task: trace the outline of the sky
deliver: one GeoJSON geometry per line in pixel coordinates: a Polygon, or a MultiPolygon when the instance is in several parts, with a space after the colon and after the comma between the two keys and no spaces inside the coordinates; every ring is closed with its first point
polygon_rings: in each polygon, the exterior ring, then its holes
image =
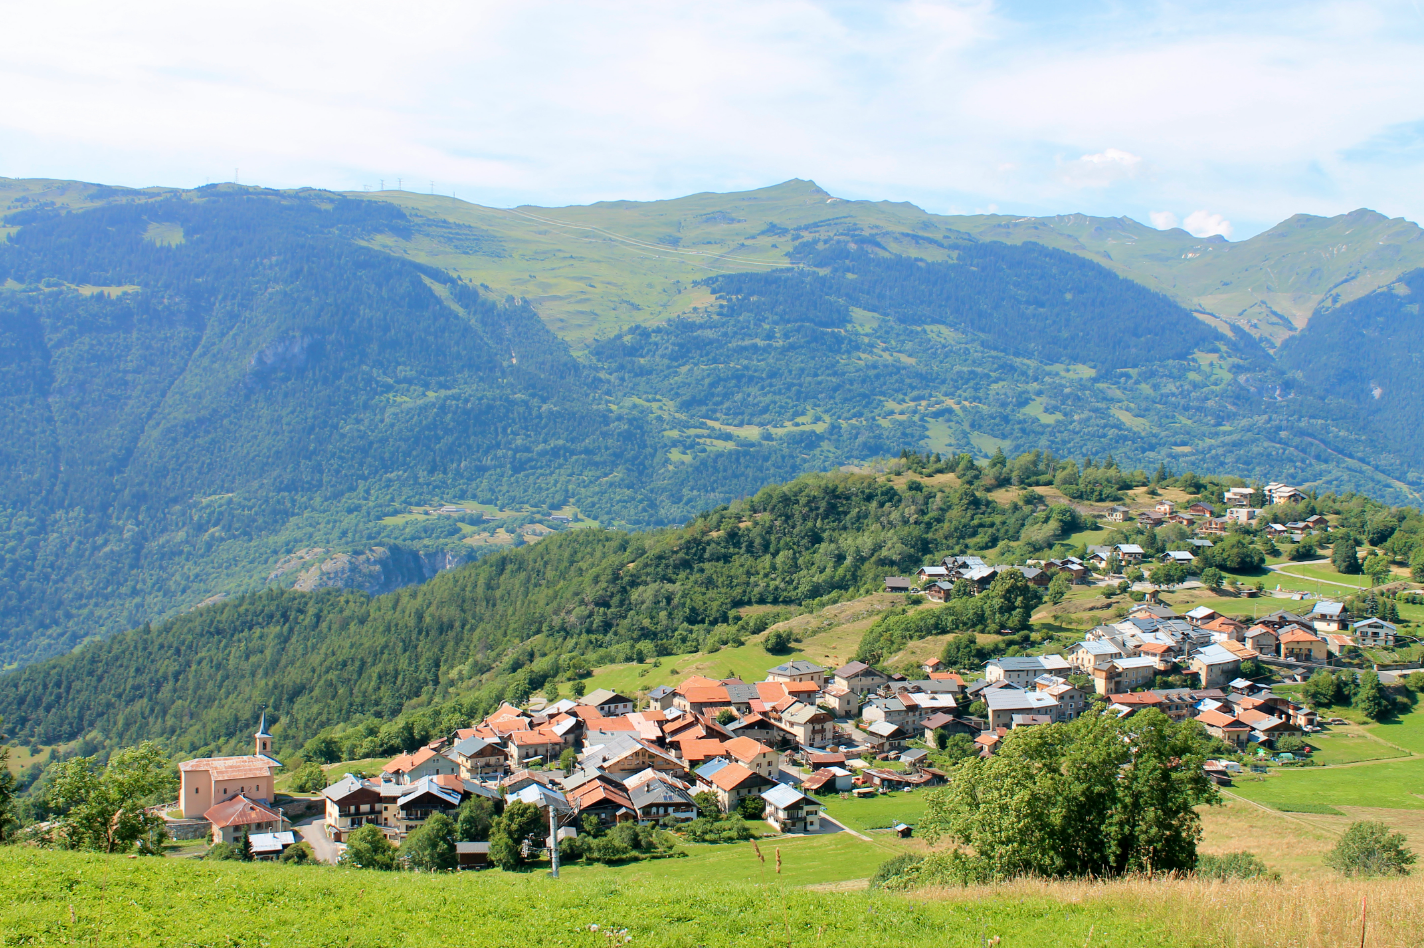
{"type": "Polygon", "coordinates": [[[9,41],[0,60],[0,175],[188,187],[229,180],[277,188],[434,190],[491,206],[669,198],[697,192],[743,190],[803,177],[844,198],[909,201],[935,213],[1094,214],[1242,239],[1297,213],[1332,215],[1367,206],[1392,217],[1424,220],[1424,0],[1396,2],[984,2],[806,0],[429,2],[413,5],[298,0],[231,2],[28,3],[0,0],[9,41]]]}

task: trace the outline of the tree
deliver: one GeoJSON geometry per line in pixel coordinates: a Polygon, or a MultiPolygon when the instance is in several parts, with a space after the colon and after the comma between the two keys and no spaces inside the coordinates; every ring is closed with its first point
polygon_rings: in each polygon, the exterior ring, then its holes
{"type": "Polygon", "coordinates": [[[502,826],[497,825],[490,835],[488,857],[491,863],[506,871],[511,871],[518,868],[522,863],[521,847],[512,840],[502,826]]]}
{"type": "Polygon", "coordinates": [[[250,834],[248,830],[244,829],[238,840],[237,847],[239,858],[243,861],[253,861],[253,855],[250,834]]]}
{"type": "Polygon", "coordinates": [[[433,872],[454,870],[458,862],[455,844],[456,824],[447,814],[436,812],[410,834],[400,848],[399,855],[412,870],[433,872]]]}
{"type": "Polygon", "coordinates": [[[699,816],[711,820],[716,820],[722,816],[722,812],[719,799],[715,794],[709,791],[702,791],[694,794],[693,799],[698,809],[699,816]]]}
{"type": "Polygon", "coordinates": [[[952,763],[977,755],[977,751],[972,740],[964,733],[949,734],[943,728],[936,732],[938,748],[937,758],[947,762],[952,763]]]}
{"type": "Polygon", "coordinates": [[[1391,832],[1385,823],[1372,821],[1358,821],[1351,824],[1325,859],[1326,864],[1347,876],[1375,876],[1408,875],[1417,857],[1406,845],[1406,836],[1397,832],[1391,832]]]}
{"type": "Polygon", "coordinates": [[[559,761],[559,767],[567,774],[571,774],[577,765],[578,757],[577,751],[572,748],[567,748],[560,754],[559,761]]]}
{"type": "Polygon", "coordinates": [[[1368,670],[1360,676],[1359,684],[1354,697],[1354,707],[1373,720],[1380,720],[1389,714],[1391,703],[1381,684],[1377,673],[1368,670]]]}
{"type": "Polygon", "coordinates": [[[327,764],[339,762],[342,758],[342,751],[339,743],[331,734],[324,734],[313,738],[304,745],[301,755],[306,761],[327,764]]]}
{"type": "Polygon", "coordinates": [[[1335,537],[1331,560],[1333,567],[1340,573],[1346,575],[1357,575],[1362,571],[1357,555],[1354,537],[1347,533],[1341,533],[1335,537]]]}
{"type": "Polygon", "coordinates": [[[1072,588],[1067,573],[1061,571],[1055,574],[1048,587],[1048,600],[1054,604],[1062,602],[1072,588]]]}
{"type": "Polygon", "coordinates": [[[286,848],[279,857],[279,861],[283,863],[304,865],[305,864],[315,864],[317,859],[309,843],[302,841],[286,848]]]}
{"type": "Polygon", "coordinates": [[[1391,568],[1387,559],[1379,554],[1373,554],[1365,559],[1361,567],[1362,571],[1371,578],[1372,584],[1376,586],[1383,585],[1388,579],[1391,573],[1391,568]]]}
{"type": "Polygon", "coordinates": [[[971,717],[985,717],[988,712],[987,704],[982,700],[976,700],[969,705],[968,712],[971,717]]]}
{"type": "Polygon", "coordinates": [[[1313,707],[1318,708],[1329,706],[1335,703],[1337,699],[1337,682],[1336,677],[1325,669],[1318,669],[1305,683],[1302,690],[1305,698],[1313,707]]]}
{"type": "Polygon", "coordinates": [[[115,753],[104,768],[99,769],[95,757],[77,757],[52,766],[44,798],[47,809],[58,816],[56,837],[67,848],[96,850],[108,853],[126,852],[136,844],[144,852],[158,851],[164,826],[162,818],[146,812],[145,807],[170,799],[177,789],[177,780],[171,764],[156,744],[148,742],[115,753]]]}
{"type": "Polygon", "coordinates": [[[1190,721],[1175,723],[1153,708],[1123,720],[1090,710],[1074,721],[1009,731],[995,757],[966,759],[947,788],[929,793],[922,831],[932,844],[945,837],[968,848],[940,858],[949,874],[965,880],[990,880],[1026,876],[1115,876],[1134,871],[1186,871],[1194,868],[1201,827],[1197,806],[1218,802],[1217,790],[1201,770],[1211,743],[1198,724],[1190,721]]]}
{"type": "Polygon", "coordinates": [[[558,682],[551,679],[545,682],[542,687],[542,692],[546,701],[550,703],[554,703],[560,701],[560,690],[558,682]]]}
{"type": "Polygon", "coordinates": [[[764,649],[771,654],[783,654],[789,651],[792,641],[790,631],[785,629],[774,629],[766,634],[764,641],[764,649]]]}
{"type": "Polygon", "coordinates": [[[396,850],[379,827],[373,824],[366,824],[353,831],[348,838],[346,848],[340,858],[340,864],[357,868],[387,871],[397,868],[397,857],[396,850]]]}
{"type": "Polygon", "coordinates": [[[475,794],[463,802],[456,811],[454,836],[457,841],[466,842],[479,842],[488,841],[494,820],[498,814],[498,803],[490,798],[475,794]]]}
{"type": "Polygon", "coordinates": [[[725,726],[732,723],[737,720],[737,715],[729,708],[722,708],[717,712],[715,720],[720,725],[725,726]]]}
{"type": "Polygon", "coordinates": [[[744,819],[749,820],[761,819],[765,811],[765,801],[761,796],[753,794],[745,797],[739,802],[736,809],[738,814],[744,819]]]}
{"type": "Polygon", "coordinates": [[[1225,580],[1224,575],[1220,570],[1215,567],[1208,567],[1201,572],[1200,579],[1203,584],[1209,588],[1215,590],[1221,588],[1225,580]]]}
{"type": "Polygon", "coordinates": [[[570,692],[575,699],[583,697],[585,693],[585,683],[581,680],[575,680],[571,685],[570,692]]]}
{"type": "Polygon", "coordinates": [[[290,786],[293,791],[301,793],[319,792],[326,787],[326,774],[322,767],[314,760],[308,762],[293,772],[290,786]]]}
{"type": "MultiPolygon", "coordinates": [[[[0,744],[0,841],[5,840],[9,834],[9,829],[13,819],[12,814],[13,810],[15,779],[14,775],[9,769],[8,763],[10,754],[10,747],[5,744],[0,744]]],[[[0,726],[3,726],[3,718],[0,718],[0,726]]]]}
{"type": "Polygon", "coordinates": [[[524,843],[536,835],[544,824],[544,820],[538,807],[533,804],[517,800],[506,806],[503,814],[492,821],[489,836],[491,861],[507,869],[523,864],[524,843]],[[509,866],[497,861],[495,855],[497,843],[504,858],[508,857],[508,847],[513,847],[513,862],[509,866]]]}

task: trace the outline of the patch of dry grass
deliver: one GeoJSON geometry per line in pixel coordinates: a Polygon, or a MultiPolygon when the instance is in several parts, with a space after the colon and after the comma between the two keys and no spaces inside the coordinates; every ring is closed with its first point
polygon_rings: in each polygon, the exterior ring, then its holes
{"type": "Polygon", "coordinates": [[[1370,948],[1417,948],[1424,943],[1424,878],[1417,876],[1400,879],[1218,882],[1190,879],[1134,878],[1109,882],[1047,882],[1032,880],[981,887],[926,889],[914,896],[922,901],[1054,901],[1114,917],[1126,915],[1149,921],[1179,934],[1178,945],[1238,948],[1339,948],[1361,944],[1361,907],[1367,897],[1364,944],[1370,948]]]}

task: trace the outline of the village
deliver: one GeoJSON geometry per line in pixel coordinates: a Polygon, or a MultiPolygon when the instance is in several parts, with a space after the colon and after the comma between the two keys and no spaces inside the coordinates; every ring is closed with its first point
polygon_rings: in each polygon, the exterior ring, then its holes
{"type": "MultiPolygon", "coordinates": [[[[1244,621],[1203,605],[1179,614],[1149,590],[1121,618],[1093,627],[1057,654],[998,656],[975,668],[948,669],[939,658],[926,659],[914,678],[853,660],[833,669],[799,658],[769,668],[761,681],[698,676],[633,694],[601,689],[574,698],[501,707],[485,718],[383,764],[378,774],[332,773],[315,817],[298,826],[274,802],[278,771],[264,715],[251,756],[195,759],[181,764],[181,797],[168,814],[176,833],[247,845],[255,858],[273,858],[303,839],[323,861],[336,862],[354,831],[372,825],[397,846],[435,813],[453,814],[474,796],[501,807],[517,800],[538,809],[540,830],[521,842],[527,852],[628,822],[671,830],[703,817],[737,814],[759,822],[772,834],[819,834],[846,830],[823,811],[826,796],[853,798],[935,787],[950,778],[938,755],[956,736],[968,753],[990,757],[1011,730],[1072,720],[1092,708],[1123,718],[1153,707],[1174,722],[1192,718],[1234,755],[1279,756],[1278,743],[1321,730],[1315,709],[1272,689],[1273,680],[1299,680],[1361,641],[1392,646],[1397,627],[1375,616],[1351,618],[1341,602],[1321,600],[1303,614],[1281,610],[1244,621]],[[1169,676],[1183,686],[1153,687],[1169,676]]],[[[982,592],[1005,570],[1018,570],[1031,585],[1048,586],[1059,575],[1076,585],[1112,582],[1112,571],[1142,564],[1142,547],[1120,544],[1030,566],[991,566],[978,557],[947,557],[909,577],[886,577],[885,590],[944,602],[961,591],[982,592]]],[[[1211,510],[1176,512],[1167,503],[1141,517],[1187,518],[1208,535],[1219,523],[1211,510]]],[[[1247,758],[1225,754],[1205,767],[1212,780],[1227,786],[1247,758]]],[[[489,841],[457,842],[461,868],[489,865],[489,841]]],[[[1161,555],[1165,563],[1190,561],[1213,541],[1199,537],[1161,555]]],[[[1323,518],[1282,526],[1300,538],[1329,529],[1323,518]]],[[[1227,521],[1250,522],[1255,511],[1229,508],[1227,521]]],[[[1273,503],[1291,499],[1292,489],[1272,484],[1273,503]]]]}

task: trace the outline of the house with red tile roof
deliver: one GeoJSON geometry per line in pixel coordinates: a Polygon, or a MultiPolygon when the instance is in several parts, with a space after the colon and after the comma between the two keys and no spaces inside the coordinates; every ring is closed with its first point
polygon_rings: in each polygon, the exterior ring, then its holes
{"type": "Polygon", "coordinates": [[[735,761],[764,776],[775,779],[779,771],[780,755],[776,750],[760,742],[747,737],[739,737],[725,743],[724,749],[735,761]]]}
{"type": "Polygon", "coordinates": [[[438,753],[429,747],[424,747],[412,753],[400,755],[393,759],[382,768],[383,773],[397,784],[412,784],[425,777],[441,774],[459,775],[459,765],[454,759],[438,753]]]}
{"type": "Polygon", "coordinates": [[[214,805],[202,814],[212,826],[212,840],[214,844],[221,842],[234,843],[245,833],[249,835],[281,832],[286,828],[279,812],[262,802],[240,793],[238,795],[214,805]]]}
{"type": "Polygon", "coordinates": [[[741,764],[733,762],[725,765],[706,778],[698,776],[699,790],[708,790],[718,797],[719,804],[724,811],[729,812],[737,806],[744,797],[758,794],[763,790],[773,785],[774,781],[752,771],[741,764]]]}

